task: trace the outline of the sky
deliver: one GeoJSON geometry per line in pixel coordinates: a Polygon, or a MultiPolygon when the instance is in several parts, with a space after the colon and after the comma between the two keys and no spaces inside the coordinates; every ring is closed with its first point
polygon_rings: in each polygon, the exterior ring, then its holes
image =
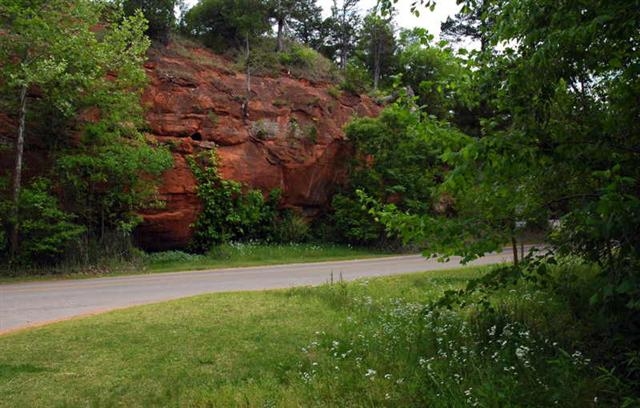
{"type": "MultiPolygon", "coordinates": [[[[395,6],[397,11],[397,14],[395,19],[398,26],[405,28],[419,27],[428,29],[429,32],[438,38],[440,30],[440,23],[445,20],[448,16],[452,16],[461,8],[456,4],[456,0],[437,0],[435,10],[432,12],[426,8],[420,8],[420,17],[414,16],[410,11],[411,4],[413,0],[398,0],[395,6]]],[[[359,7],[363,15],[376,4],[377,0],[360,0],[359,7]]],[[[333,0],[317,0],[318,5],[322,7],[325,16],[329,14],[333,0]]],[[[190,6],[196,4],[198,0],[186,0],[185,2],[190,6]]]]}
{"type": "MultiPolygon", "coordinates": [[[[440,27],[441,22],[445,21],[448,16],[452,16],[460,10],[461,6],[457,5],[455,0],[437,0],[435,10],[432,12],[426,7],[419,8],[420,14],[420,18],[413,15],[410,10],[411,4],[414,0],[398,0],[395,7],[397,13],[395,19],[397,25],[404,28],[409,28],[418,27],[425,28],[439,39],[440,27]]],[[[362,14],[376,5],[377,0],[360,0],[360,7],[362,14]]],[[[318,5],[322,7],[325,16],[329,14],[333,0],[317,0],[318,5]]]]}

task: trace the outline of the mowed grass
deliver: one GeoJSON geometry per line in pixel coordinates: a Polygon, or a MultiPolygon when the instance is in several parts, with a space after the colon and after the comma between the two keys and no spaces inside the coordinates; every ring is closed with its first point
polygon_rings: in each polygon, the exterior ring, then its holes
{"type": "MultiPolygon", "coordinates": [[[[515,321],[491,327],[474,328],[469,316],[427,312],[424,304],[448,289],[461,288],[469,278],[481,275],[484,269],[470,268],[452,271],[434,272],[329,285],[263,292],[214,294],[117,311],[0,336],[0,407],[77,407],[81,406],[172,407],[271,407],[486,406],[545,406],[589,406],[602,388],[594,383],[591,369],[582,354],[577,359],[573,350],[565,351],[515,321]]],[[[537,305],[531,312],[540,312],[542,296],[529,294],[537,305]]],[[[513,302],[522,297],[520,293],[508,301],[513,302]]]]}
{"type": "Polygon", "coordinates": [[[339,245],[298,243],[284,244],[238,243],[231,243],[214,247],[208,254],[197,255],[176,251],[161,252],[147,255],[144,261],[145,269],[150,272],[159,272],[224,268],[235,267],[295,263],[301,263],[355,259],[359,259],[392,255],[391,253],[369,248],[358,248],[339,245]]]}

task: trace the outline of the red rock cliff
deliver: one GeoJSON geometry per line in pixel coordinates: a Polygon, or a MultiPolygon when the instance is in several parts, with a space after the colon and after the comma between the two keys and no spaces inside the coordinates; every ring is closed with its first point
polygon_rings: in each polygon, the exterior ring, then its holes
{"type": "Polygon", "coordinates": [[[174,157],[174,167],[165,173],[160,195],[166,203],[165,208],[143,213],[143,222],[136,231],[137,240],[144,248],[156,250],[185,247],[191,236],[191,226],[200,211],[200,204],[195,192],[196,184],[185,157],[200,150],[217,148],[222,176],[267,191],[279,187],[283,193],[283,206],[299,209],[306,216],[314,216],[320,208],[327,205],[336,186],[346,179],[346,164],[350,153],[342,128],[353,116],[375,116],[381,110],[368,98],[343,93],[339,95],[326,83],[314,83],[289,77],[285,72],[282,77],[252,77],[248,107],[242,108],[246,100],[246,76],[231,68],[232,63],[203,49],[173,44],[163,51],[153,50],[145,67],[151,81],[142,98],[151,135],[161,143],[171,146],[174,157]]]}

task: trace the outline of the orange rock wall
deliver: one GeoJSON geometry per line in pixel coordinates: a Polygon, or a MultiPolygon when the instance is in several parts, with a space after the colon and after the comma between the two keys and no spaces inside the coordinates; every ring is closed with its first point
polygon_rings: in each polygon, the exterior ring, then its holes
{"type": "Polygon", "coordinates": [[[284,76],[275,78],[252,76],[250,97],[246,92],[246,76],[230,68],[233,64],[203,49],[171,46],[161,51],[153,50],[145,67],[151,81],[142,98],[150,128],[149,135],[171,148],[174,156],[174,167],[165,173],[160,195],[167,205],[162,209],[143,213],[144,222],[137,228],[136,237],[141,247],[154,250],[185,247],[191,236],[190,226],[196,219],[201,207],[195,191],[196,183],[184,157],[199,151],[216,148],[220,161],[221,176],[267,192],[277,187],[283,191],[283,206],[298,209],[304,216],[312,217],[323,207],[327,205],[336,186],[345,181],[350,148],[341,129],[353,116],[376,116],[381,109],[368,98],[343,93],[337,97],[329,95],[331,84],[319,84],[284,76]],[[243,109],[243,104],[248,99],[248,108],[243,109]]]}

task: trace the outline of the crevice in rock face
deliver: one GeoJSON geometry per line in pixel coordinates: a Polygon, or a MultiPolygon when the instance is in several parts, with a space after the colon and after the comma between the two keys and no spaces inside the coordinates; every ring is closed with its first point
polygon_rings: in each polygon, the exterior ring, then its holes
{"type": "Polygon", "coordinates": [[[195,132],[190,136],[192,140],[197,141],[202,141],[202,136],[200,132],[195,132]]]}

